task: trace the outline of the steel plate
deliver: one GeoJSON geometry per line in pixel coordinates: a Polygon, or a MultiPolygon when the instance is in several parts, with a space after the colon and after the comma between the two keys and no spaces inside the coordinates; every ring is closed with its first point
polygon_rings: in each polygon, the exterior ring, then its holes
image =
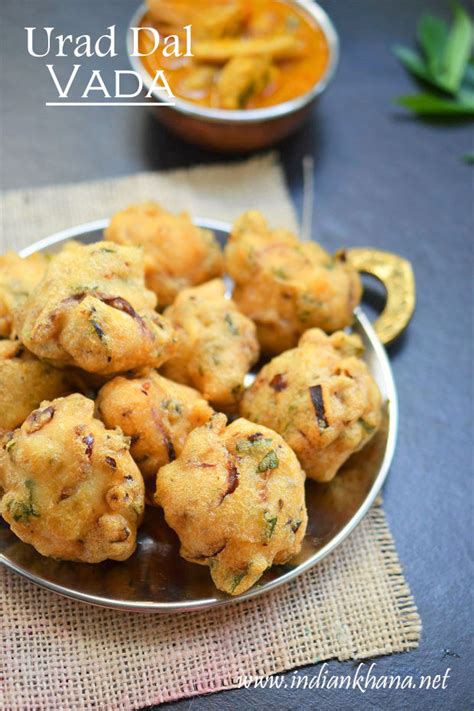
{"type": "MultiPolygon", "coordinates": [[[[397,395],[390,365],[385,351],[363,311],[357,308],[353,330],[362,337],[365,347],[365,359],[381,391],[384,402],[384,424],[376,437],[360,452],[352,456],[334,480],[329,485],[308,481],[306,485],[309,524],[301,553],[290,565],[275,566],[261,578],[260,583],[244,594],[233,598],[215,590],[207,568],[189,563],[180,558],[177,536],[166,526],[160,509],[149,508],[139,533],[137,550],[129,560],[124,562],[108,561],[98,565],[58,561],[43,557],[32,547],[19,541],[4,522],[0,523],[0,562],[35,583],[62,595],[95,605],[133,611],[170,613],[208,608],[255,597],[284,584],[312,567],[337,548],[362,520],[382,488],[393,457],[397,434],[398,416],[397,395]]],[[[37,242],[20,253],[23,258],[37,251],[53,252],[69,239],[90,243],[101,239],[107,219],[72,228],[37,242]]],[[[196,218],[195,223],[214,230],[222,244],[226,241],[230,225],[218,221],[196,218]]]]}

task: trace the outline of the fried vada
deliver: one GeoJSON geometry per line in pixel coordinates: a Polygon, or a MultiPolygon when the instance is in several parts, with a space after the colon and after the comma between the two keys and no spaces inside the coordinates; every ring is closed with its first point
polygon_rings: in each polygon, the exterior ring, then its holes
{"type": "Polygon", "coordinates": [[[269,355],[275,355],[296,346],[299,338],[308,328],[318,327],[329,333],[344,328],[352,323],[354,309],[360,301],[362,291],[360,279],[357,273],[345,260],[344,251],[333,257],[315,242],[302,242],[292,232],[284,230],[270,230],[264,216],[255,211],[243,214],[236,222],[225,250],[226,266],[235,283],[233,298],[241,312],[253,320],[257,326],[258,336],[263,352],[269,355]]]}
{"type": "Polygon", "coordinates": [[[125,435],[131,438],[131,454],[147,482],[155,479],[159,468],[172,461],[181,453],[187,436],[195,428],[205,423],[213,415],[213,410],[196,390],[166,379],[153,370],[148,370],[135,377],[118,376],[105,385],[100,391],[96,403],[96,413],[108,428],[120,428],[125,435]]]}
{"type": "Polygon", "coordinates": [[[359,336],[338,332],[328,336],[319,329],[310,329],[303,335],[297,347],[276,357],[262,368],[253,384],[245,393],[240,408],[241,416],[271,428],[280,434],[296,454],[307,476],[321,482],[330,481],[350,455],[364,447],[377,431],[382,420],[382,402],[380,392],[365,363],[360,357],[364,349],[359,336]]]}
{"type": "Polygon", "coordinates": [[[212,231],[195,226],[188,213],[174,214],[165,210],[158,203],[147,203],[132,206],[114,215],[105,233],[106,239],[121,245],[143,247],[144,253],[146,286],[155,293],[160,307],[170,305],[182,289],[203,283],[223,273],[223,256],[219,245],[212,231]]]}
{"type": "Polygon", "coordinates": [[[255,326],[251,320],[239,312],[234,302],[226,297],[224,281],[217,279],[200,286],[185,290],[179,294],[174,304],[165,311],[165,317],[168,318],[175,330],[177,340],[176,355],[163,366],[162,371],[165,376],[175,381],[195,387],[216,408],[231,412],[235,409],[243,393],[245,376],[259,357],[259,349],[255,326]]]}
{"type": "Polygon", "coordinates": [[[14,429],[20,426],[31,412],[38,407],[43,400],[51,400],[71,392],[72,388],[71,375],[64,371],[57,369],[39,360],[25,349],[19,341],[5,340],[0,340],[0,432],[14,429]]]}
{"type": "Polygon", "coordinates": [[[129,441],[118,431],[108,431],[101,422],[93,417],[94,403],[80,394],[74,394],[67,397],[43,402],[40,408],[32,412],[19,429],[5,436],[0,451],[0,486],[4,493],[0,503],[0,513],[16,535],[23,541],[32,545],[42,555],[61,559],[93,563],[98,563],[107,559],[125,560],[135,551],[137,528],[144,512],[144,485],[142,477],[129,452],[129,441]]]}
{"type": "Polygon", "coordinates": [[[0,256],[0,338],[11,338],[14,334],[14,312],[27,298],[33,289],[39,282],[43,276],[47,265],[47,257],[39,252],[24,259],[12,251],[0,256]]]}
{"type": "Polygon", "coordinates": [[[231,595],[243,593],[256,583],[265,571],[274,564],[283,564],[296,555],[300,550],[307,523],[304,487],[304,474],[295,455],[281,437],[273,431],[242,419],[237,420],[227,427],[225,415],[219,414],[214,416],[207,424],[192,431],[176,461],[161,468],[157,476],[156,503],[163,507],[167,523],[175,530],[181,541],[181,555],[188,561],[208,566],[216,588],[231,595]]]}
{"type": "Polygon", "coordinates": [[[168,322],[154,310],[157,296],[145,288],[142,250],[132,247],[122,247],[106,241],[85,245],[70,241],[50,262],[44,277],[21,307],[17,318],[19,338],[32,353],[58,367],[76,366],[88,372],[105,375],[146,367],[158,367],[171,355],[173,348],[173,334],[168,322]]]}

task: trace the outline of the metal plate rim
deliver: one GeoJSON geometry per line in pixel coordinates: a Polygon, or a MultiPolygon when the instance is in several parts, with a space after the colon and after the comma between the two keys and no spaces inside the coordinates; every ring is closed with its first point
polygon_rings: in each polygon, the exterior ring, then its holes
{"type": "MultiPolygon", "coordinates": [[[[275,589],[297,577],[311,568],[331,553],[349,536],[365,517],[380,492],[388,474],[394,455],[398,431],[399,412],[396,388],[388,356],[362,309],[357,307],[355,316],[374,350],[384,379],[387,396],[387,404],[389,411],[389,426],[384,456],[378,473],[363,503],[342,529],[323,547],[306,561],[275,579],[261,586],[255,586],[240,596],[221,599],[208,599],[185,602],[137,602],[114,600],[74,590],[44,579],[17,565],[0,552],[0,562],[9,569],[39,586],[68,598],[100,607],[132,612],[176,613],[202,610],[245,601],[275,589]]],[[[76,238],[87,233],[103,230],[109,225],[109,219],[102,219],[80,225],[61,231],[43,239],[20,251],[20,256],[24,258],[34,253],[54,246],[64,241],[76,238]]],[[[229,222],[196,217],[193,221],[200,226],[224,232],[230,232],[229,222]]]]}

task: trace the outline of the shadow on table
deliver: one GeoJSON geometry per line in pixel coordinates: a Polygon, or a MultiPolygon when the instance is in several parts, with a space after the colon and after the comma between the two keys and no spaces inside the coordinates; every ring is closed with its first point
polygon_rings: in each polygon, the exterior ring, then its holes
{"type": "Polygon", "coordinates": [[[324,147],[324,141],[320,139],[321,130],[319,120],[316,114],[294,134],[273,146],[257,151],[236,154],[215,152],[200,148],[177,137],[154,118],[151,112],[144,111],[135,127],[135,136],[138,143],[147,168],[151,170],[164,170],[200,164],[226,163],[230,164],[238,162],[260,152],[265,153],[275,150],[279,152],[290,182],[293,186],[293,179],[297,180],[294,188],[299,191],[302,181],[302,161],[307,154],[312,155],[317,165],[324,147]]]}

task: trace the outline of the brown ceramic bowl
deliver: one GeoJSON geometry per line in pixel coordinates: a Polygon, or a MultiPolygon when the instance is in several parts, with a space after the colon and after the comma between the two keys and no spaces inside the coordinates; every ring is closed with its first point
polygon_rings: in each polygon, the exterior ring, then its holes
{"type": "MultiPolygon", "coordinates": [[[[309,92],[292,100],[270,107],[248,110],[232,110],[206,108],[176,97],[172,107],[162,105],[165,97],[158,91],[153,91],[154,114],[159,121],[180,137],[199,146],[217,151],[238,153],[268,147],[287,136],[298,128],[309,115],[314,104],[333,78],[338,64],[339,54],[339,39],[333,24],[324,10],[312,0],[287,0],[288,4],[296,6],[318,24],[325,36],[329,49],[329,59],[326,71],[309,92]]],[[[139,57],[131,56],[131,32],[127,37],[127,47],[132,69],[141,76],[146,87],[150,89],[152,80],[139,57]]],[[[142,4],[132,18],[128,27],[139,27],[147,8],[142,4]]]]}

